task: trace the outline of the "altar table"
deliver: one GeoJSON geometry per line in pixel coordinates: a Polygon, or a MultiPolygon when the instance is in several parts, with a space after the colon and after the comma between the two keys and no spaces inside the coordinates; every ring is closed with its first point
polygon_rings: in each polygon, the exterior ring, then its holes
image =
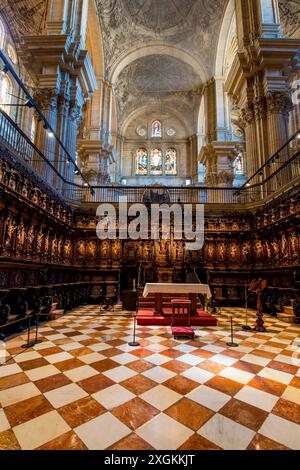
{"type": "Polygon", "coordinates": [[[155,311],[159,314],[163,314],[163,309],[162,300],[163,294],[174,294],[173,299],[179,294],[183,294],[192,301],[191,310],[191,314],[194,315],[197,313],[198,294],[205,295],[209,300],[211,297],[211,291],[209,285],[203,284],[186,284],[164,283],[147,283],[144,289],[143,293],[143,297],[146,297],[151,294],[155,294],[155,311]]]}

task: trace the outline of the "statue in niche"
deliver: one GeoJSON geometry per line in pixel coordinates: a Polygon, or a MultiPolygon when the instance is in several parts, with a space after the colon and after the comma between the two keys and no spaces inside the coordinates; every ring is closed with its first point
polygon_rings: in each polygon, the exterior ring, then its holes
{"type": "Polygon", "coordinates": [[[69,259],[71,258],[71,249],[72,247],[71,242],[70,240],[66,240],[64,244],[63,250],[64,256],[64,258],[69,259]]]}
{"type": "Polygon", "coordinates": [[[31,250],[33,249],[34,237],[35,235],[34,230],[34,226],[30,225],[27,231],[26,240],[26,242],[27,250],[31,248],[31,250]]]}
{"type": "Polygon", "coordinates": [[[288,257],[288,253],[287,240],[285,234],[283,234],[281,238],[281,253],[283,257],[283,258],[287,258],[288,257]]]}
{"type": "Polygon", "coordinates": [[[50,245],[49,234],[46,234],[45,239],[44,250],[44,254],[46,258],[49,254],[50,245]]]}
{"type": "Polygon", "coordinates": [[[251,250],[251,246],[250,242],[246,241],[248,242],[244,242],[242,246],[242,261],[245,263],[247,263],[249,259],[251,250]]]}
{"type": "Polygon", "coordinates": [[[18,227],[17,232],[17,244],[18,248],[22,248],[24,247],[25,239],[26,230],[24,225],[22,221],[18,227]]]}
{"type": "Polygon", "coordinates": [[[79,259],[84,259],[85,255],[85,242],[83,240],[79,240],[77,243],[76,247],[77,257],[79,259]]]}
{"type": "Polygon", "coordinates": [[[101,249],[101,259],[105,259],[105,260],[109,258],[109,242],[105,240],[105,241],[102,242],[101,249]]]}
{"type": "Polygon", "coordinates": [[[95,259],[96,255],[96,242],[94,241],[90,241],[88,244],[88,258],[91,259],[95,259]]]}
{"type": "Polygon", "coordinates": [[[119,240],[114,240],[112,244],[112,255],[113,259],[120,259],[121,257],[121,241],[119,240]]]}
{"type": "Polygon", "coordinates": [[[225,251],[226,253],[225,243],[221,242],[220,244],[219,242],[218,249],[218,256],[221,261],[224,261],[225,259],[225,251]]]}
{"type": "Polygon", "coordinates": [[[263,245],[261,240],[257,240],[255,244],[255,251],[257,260],[261,260],[262,259],[264,254],[263,245]]]}
{"type": "Polygon", "coordinates": [[[234,242],[230,243],[229,252],[230,256],[233,260],[237,259],[238,250],[237,247],[236,243],[232,243],[234,242]]]}
{"type": "Polygon", "coordinates": [[[52,255],[55,257],[59,256],[58,255],[58,240],[56,236],[53,238],[52,247],[52,255]]]}
{"type": "Polygon", "coordinates": [[[58,240],[58,258],[60,259],[62,258],[63,246],[63,241],[61,237],[58,240]]]}
{"type": "Polygon", "coordinates": [[[37,238],[37,254],[42,254],[43,235],[43,233],[41,229],[38,233],[37,238]]]}
{"type": "Polygon", "coordinates": [[[271,243],[273,249],[274,257],[278,257],[279,253],[279,249],[278,242],[275,240],[274,239],[271,243]]]}
{"type": "Polygon", "coordinates": [[[297,236],[295,232],[293,232],[290,237],[290,244],[292,256],[295,256],[297,254],[298,248],[298,240],[297,236]]]}
{"type": "Polygon", "coordinates": [[[10,248],[12,243],[13,236],[16,231],[17,227],[17,225],[14,219],[10,216],[9,216],[6,222],[6,227],[4,244],[6,248],[10,248]]]}
{"type": "Polygon", "coordinates": [[[214,243],[209,243],[208,246],[207,255],[208,253],[208,258],[212,260],[213,259],[214,259],[215,250],[214,243]]]}
{"type": "Polygon", "coordinates": [[[266,241],[265,244],[267,256],[268,260],[271,260],[272,256],[272,252],[271,247],[269,241],[266,241]]]}

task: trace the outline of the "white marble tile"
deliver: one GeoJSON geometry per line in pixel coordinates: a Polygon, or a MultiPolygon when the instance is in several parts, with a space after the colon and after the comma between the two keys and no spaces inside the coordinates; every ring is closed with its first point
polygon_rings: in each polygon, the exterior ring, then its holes
{"type": "Polygon", "coordinates": [[[116,384],[98,392],[91,396],[102,405],[109,410],[111,410],[121,405],[134,398],[136,396],[120,385],[116,384]]]}
{"type": "Polygon", "coordinates": [[[270,414],[260,429],[259,433],[275,441],[280,443],[293,450],[300,450],[300,426],[290,421],[288,421],[272,414],[270,414]]]}
{"type": "Polygon", "coordinates": [[[166,415],[161,413],[136,430],[136,434],[138,435],[157,450],[175,450],[185,442],[193,435],[193,431],[166,415]]]}
{"type": "Polygon", "coordinates": [[[210,372],[200,368],[195,367],[191,367],[191,368],[179,374],[201,384],[205,383],[209,380],[214,377],[214,374],[210,372]]]}
{"type": "Polygon", "coordinates": [[[101,343],[99,342],[100,343],[89,346],[89,350],[90,349],[96,352],[103,351],[109,349],[111,349],[111,345],[109,345],[105,343],[101,343]]]}
{"type": "Polygon", "coordinates": [[[120,366],[110,370],[103,372],[103,376],[104,375],[108,377],[117,383],[119,383],[136,375],[136,372],[124,366],[120,366]]]}
{"type": "Polygon", "coordinates": [[[0,433],[9,429],[10,429],[10,425],[4,412],[3,409],[0,409],[0,433]]]}
{"type": "Polygon", "coordinates": [[[160,410],[163,411],[181,399],[183,396],[162,385],[159,385],[140,395],[140,398],[151,404],[151,405],[160,410]]]}
{"type": "Polygon", "coordinates": [[[77,382],[91,377],[99,374],[99,372],[94,369],[90,366],[89,365],[85,365],[68,371],[63,372],[68,378],[74,382],[77,382]]]}
{"type": "Polygon", "coordinates": [[[131,433],[131,430],[110,413],[106,413],[74,429],[75,432],[86,446],[90,450],[103,450],[112,445],[131,433]]]}
{"type": "Polygon", "coordinates": [[[227,367],[227,368],[218,374],[221,376],[240,383],[245,384],[246,384],[255,377],[255,374],[250,373],[242,370],[237,369],[233,367],[227,367]]]}
{"type": "Polygon", "coordinates": [[[235,395],[235,399],[242,401],[259,408],[270,413],[273,408],[278,400],[278,397],[274,395],[268,393],[249,386],[245,386],[235,395]]]}
{"type": "Polygon", "coordinates": [[[2,365],[0,368],[0,378],[2,377],[6,377],[12,375],[22,372],[23,372],[19,365],[15,364],[9,364],[7,365],[2,365]]]}
{"type": "Polygon", "coordinates": [[[14,387],[4,390],[0,391],[0,406],[5,407],[36,396],[41,394],[40,390],[32,383],[25,384],[14,387]]]}
{"type": "Polygon", "coordinates": [[[26,371],[25,372],[25,373],[29,378],[31,381],[35,381],[48,377],[55,375],[60,373],[59,369],[58,369],[53,365],[48,364],[44,366],[26,371]]]}
{"type": "Polygon", "coordinates": [[[241,358],[241,360],[247,362],[265,367],[271,360],[271,359],[259,356],[257,356],[253,354],[247,354],[241,358]]]}
{"type": "Polygon", "coordinates": [[[233,357],[222,355],[223,354],[218,354],[214,356],[209,360],[211,360],[218,363],[229,366],[233,365],[238,360],[235,358],[231,358],[233,357]]]}
{"type": "Polygon", "coordinates": [[[32,351],[28,352],[25,352],[18,355],[14,357],[14,361],[17,363],[21,363],[27,361],[37,359],[38,359],[42,356],[36,351],[32,351]]]}
{"type": "Polygon", "coordinates": [[[204,349],[203,350],[215,353],[220,353],[225,350],[225,346],[224,348],[222,347],[211,345],[207,345],[200,349],[204,349]]]}
{"type": "Polygon", "coordinates": [[[74,383],[50,391],[45,393],[44,395],[54,408],[60,408],[68,404],[81,399],[89,395],[82,389],[74,383]]]}
{"type": "Polygon", "coordinates": [[[299,388],[288,386],[283,394],[281,398],[295,403],[299,405],[300,405],[300,392],[299,388]]]}
{"type": "Polygon", "coordinates": [[[137,357],[132,354],[126,353],[122,354],[120,354],[112,357],[113,361],[117,362],[117,363],[125,365],[135,361],[137,360],[137,357]]]}
{"type": "Polygon", "coordinates": [[[166,363],[170,361],[170,358],[160,354],[154,354],[150,356],[149,355],[146,359],[148,363],[149,362],[156,365],[161,365],[166,363]]]}
{"type": "Polygon", "coordinates": [[[20,445],[23,450],[32,450],[37,448],[56,438],[70,430],[70,428],[57,411],[52,411],[15,427],[13,429],[20,445]]]}
{"type": "Polygon", "coordinates": [[[99,361],[107,359],[105,355],[95,352],[80,357],[80,360],[86,364],[92,364],[99,361]]]}
{"type": "Polygon", "coordinates": [[[181,352],[188,353],[195,351],[198,348],[185,344],[181,344],[178,346],[174,347],[174,349],[181,352]]]}
{"type": "Polygon", "coordinates": [[[175,376],[177,374],[167,369],[162,367],[156,366],[151,369],[144,372],[141,374],[143,375],[158,383],[162,383],[175,376]]]}
{"type": "Polygon", "coordinates": [[[246,449],[255,435],[255,432],[246,427],[239,424],[219,414],[215,414],[198,432],[198,434],[213,442],[223,449],[226,450],[242,450],[246,449]]]}
{"type": "Polygon", "coordinates": [[[73,359],[73,356],[67,352],[61,352],[59,353],[53,354],[48,356],[44,356],[44,357],[50,364],[54,364],[60,362],[62,362],[66,360],[73,359]]]}
{"type": "Polygon", "coordinates": [[[201,357],[191,354],[185,354],[181,356],[176,360],[192,366],[195,366],[205,361],[205,359],[201,357]]]}
{"type": "Polygon", "coordinates": [[[259,375],[259,376],[288,385],[291,381],[293,379],[293,375],[270,368],[265,368],[257,374],[259,375]]]}
{"type": "Polygon", "coordinates": [[[218,391],[204,385],[203,385],[191,391],[189,394],[185,395],[192,400],[214,411],[219,411],[231,398],[231,396],[218,391]]]}

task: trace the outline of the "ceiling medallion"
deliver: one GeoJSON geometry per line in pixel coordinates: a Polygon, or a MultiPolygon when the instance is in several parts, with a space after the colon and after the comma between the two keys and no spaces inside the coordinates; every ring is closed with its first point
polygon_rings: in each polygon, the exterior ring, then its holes
{"type": "Polygon", "coordinates": [[[163,32],[172,28],[179,27],[181,23],[185,22],[193,7],[197,0],[123,0],[128,13],[134,19],[136,23],[149,29],[158,32],[163,32]]]}
{"type": "Polygon", "coordinates": [[[147,131],[145,127],[138,127],[136,130],[137,135],[139,135],[141,137],[145,137],[147,133],[147,131]]]}
{"type": "Polygon", "coordinates": [[[169,128],[167,131],[167,135],[170,137],[174,137],[176,134],[176,130],[173,128],[169,128]]]}

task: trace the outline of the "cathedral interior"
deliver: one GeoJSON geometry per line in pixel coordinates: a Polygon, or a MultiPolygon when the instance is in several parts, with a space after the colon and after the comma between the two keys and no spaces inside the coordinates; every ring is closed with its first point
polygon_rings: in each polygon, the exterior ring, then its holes
{"type": "Polygon", "coordinates": [[[300,450],[300,0],[0,0],[0,450],[300,450]],[[174,217],[169,220],[169,239],[163,238],[161,223],[158,238],[151,237],[150,211],[154,205],[192,207],[192,224],[195,228],[197,206],[204,208],[203,243],[200,249],[187,250],[187,236],[177,237],[174,217]],[[115,237],[99,238],[99,205],[111,206],[119,217],[121,199],[131,205],[144,205],[149,221],[147,236],[134,239],[122,235],[121,221],[117,223],[115,237]],[[191,295],[193,338],[173,338],[174,304],[191,295]],[[155,285],[163,290],[145,296],[145,291],[155,285]],[[182,293],[171,295],[173,283],[182,293]],[[135,348],[130,345],[133,328],[135,348]]]}

